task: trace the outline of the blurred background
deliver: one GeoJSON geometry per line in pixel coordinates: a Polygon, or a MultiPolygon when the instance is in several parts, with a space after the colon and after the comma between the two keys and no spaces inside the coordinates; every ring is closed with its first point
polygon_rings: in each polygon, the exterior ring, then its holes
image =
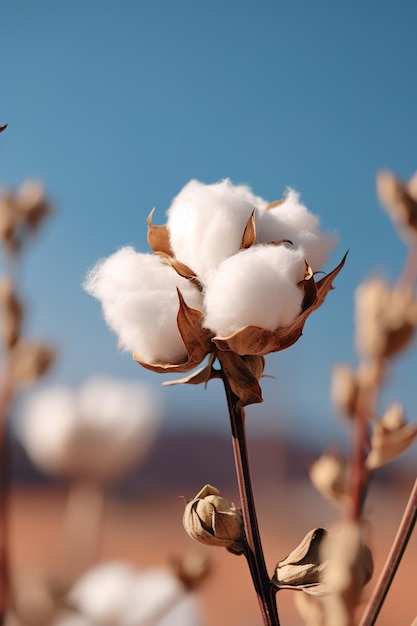
{"type": "MultiPolygon", "coordinates": [[[[26,327],[28,334],[49,340],[59,350],[56,365],[42,384],[64,383],[75,387],[93,373],[147,382],[160,396],[166,412],[158,441],[146,464],[120,487],[120,492],[141,497],[144,502],[166,491],[174,520],[182,513],[176,497],[185,488],[190,498],[207,481],[233,492],[234,484],[224,395],[218,380],[204,386],[159,387],[163,377],[144,370],[117,349],[117,340],[103,321],[99,304],[80,288],[89,267],[127,243],[147,252],[146,217],[155,206],[154,223],[162,224],[171,200],[192,177],[209,184],[225,177],[250,185],[255,193],[271,201],[280,198],[287,185],[295,188],[311,212],[320,215],[323,230],[339,233],[340,241],[325,270],[333,269],[348,249],[348,260],[324,306],[308,320],[301,340],[289,351],[269,356],[263,386],[264,403],[247,410],[248,430],[254,446],[254,472],[264,507],[262,517],[272,537],[278,516],[280,533],[307,512],[299,504],[290,517],[291,503],[304,502],[315,524],[316,509],[323,514],[321,498],[305,483],[309,464],[322,450],[334,445],[347,449],[349,428],[335,416],[329,398],[331,368],[338,361],[356,362],[353,334],[355,288],[368,274],[382,273],[394,282],[404,262],[406,249],[376,199],[375,174],[386,167],[406,181],[417,168],[416,77],[417,51],[415,32],[417,5],[411,0],[370,2],[246,1],[90,0],[59,3],[48,0],[3,0],[1,11],[0,124],[9,124],[0,139],[0,183],[15,190],[27,178],[41,179],[57,211],[40,238],[33,243],[22,271],[21,285],[29,310],[26,327]],[[282,518],[282,491],[297,480],[282,518]],[[267,506],[272,489],[274,505],[267,506]]],[[[411,419],[416,417],[415,392],[416,351],[398,361],[382,400],[402,400],[411,419]]],[[[392,467],[396,492],[395,506],[403,507],[401,486],[408,487],[417,456],[414,449],[392,467]]],[[[19,448],[14,457],[16,475],[22,484],[41,479],[19,448]]],[[[16,519],[24,520],[29,495],[16,496],[16,519]]],[[[210,624],[234,623],[212,616],[210,624]]],[[[291,546],[270,562],[285,557],[291,546]]],[[[306,533],[301,522],[298,540],[306,533]]]]}

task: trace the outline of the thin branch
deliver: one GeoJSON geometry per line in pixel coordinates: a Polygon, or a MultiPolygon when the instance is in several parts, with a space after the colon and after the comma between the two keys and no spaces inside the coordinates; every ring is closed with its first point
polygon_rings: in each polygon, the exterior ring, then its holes
{"type": "Polygon", "coordinates": [[[359,626],[373,626],[375,623],[400,563],[415,525],[417,517],[417,479],[416,479],[393,543],[389,554],[383,569],[378,580],[364,615],[359,626]]]}
{"type": "Polygon", "coordinates": [[[244,418],[245,419],[244,409],[239,406],[237,397],[231,389],[226,376],[222,373],[222,377],[225,389],[231,425],[234,457],[246,538],[247,548],[245,553],[260,607],[265,626],[279,626],[279,621],[274,589],[267,571],[260,537],[254,500],[246,438],[244,418]]]}

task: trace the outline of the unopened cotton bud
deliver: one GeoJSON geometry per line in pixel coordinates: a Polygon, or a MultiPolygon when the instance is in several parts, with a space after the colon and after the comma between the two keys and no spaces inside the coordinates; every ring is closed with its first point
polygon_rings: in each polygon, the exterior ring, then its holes
{"type": "Polygon", "coordinates": [[[194,540],[207,545],[225,547],[234,553],[241,553],[243,549],[244,538],[243,521],[241,511],[231,502],[220,496],[219,490],[210,485],[205,485],[192,501],[186,503],[183,519],[183,524],[186,531],[194,540]]]}
{"type": "Polygon", "coordinates": [[[318,491],[326,498],[337,504],[343,504],[346,498],[347,470],[346,463],[338,453],[334,452],[328,452],[320,457],[312,466],[310,470],[310,479],[318,491]]]}
{"type": "Polygon", "coordinates": [[[331,394],[333,403],[339,411],[349,417],[353,417],[356,411],[357,407],[359,389],[357,377],[355,370],[348,365],[344,364],[339,364],[333,368],[332,375],[332,381],[331,394]]]}

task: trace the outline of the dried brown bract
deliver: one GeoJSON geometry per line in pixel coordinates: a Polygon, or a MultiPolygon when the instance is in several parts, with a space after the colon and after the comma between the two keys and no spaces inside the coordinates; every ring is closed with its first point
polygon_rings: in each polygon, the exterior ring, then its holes
{"type": "Polygon", "coordinates": [[[397,178],[394,174],[386,170],[381,170],[377,176],[377,190],[380,201],[405,237],[408,240],[417,238],[417,198],[416,175],[410,180],[409,184],[404,183],[397,178]]]}
{"type": "Polygon", "coordinates": [[[343,506],[346,504],[347,492],[347,465],[345,461],[338,452],[330,451],[321,456],[318,460],[314,462],[310,469],[310,479],[318,491],[327,499],[338,505],[343,506]]]}
{"type": "Polygon", "coordinates": [[[329,592],[329,588],[322,584],[322,576],[325,564],[321,557],[320,552],[322,542],[328,533],[322,528],[315,528],[308,533],[297,547],[283,560],[277,563],[272,581],[275,586],[279,588],[295,588],[316,595],[321,595],[329,592]]]}
{"type": "Polygon", "coordinates": [[[356,291],[356,343],[359,354],[370,361],[387,359],[393,357],[410,345],[417,325],[417,302],[412,295],[395,288],[390,288],[383,278],[375,278],[365,281],[356,291]]]}
{"type": "Polygon", "coordinates": [[[26,241],[29,235],[37,231],[45,219],[49,216],[52,211],[51,203],[46,198],[44,187],[39,181],[33,180],[29,180],[22,184],[15,194],[8,190],[3,190],[0,194],[0,236],[7,250],[12,253],[17,253],[26,241]]]}
{"type": "Polygon", "coordinates": [[[405,419],[403,407],[397,403],[393,403],[387,410],[382,419],[374,424],[371,437],[371,449],[366,460],[366,467],[370,470],[374,470],[384,465],[398,457],[409,448],[417,437],[417,424],[407,424],[405,419]]]}

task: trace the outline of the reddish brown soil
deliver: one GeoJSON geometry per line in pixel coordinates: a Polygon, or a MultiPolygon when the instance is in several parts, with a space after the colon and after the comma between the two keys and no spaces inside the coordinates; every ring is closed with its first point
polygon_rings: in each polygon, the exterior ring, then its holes
{"type": "MultiPolygon", "coordinates": [[[[206,552],[205,548],[195,543],[185,535],[181,522],[183,505],[176,494],[169,493],[137,501],[111,499],[107,501],[104,527],[98,555],[99,559],[126,559],[143,568],[166,564],[171,558],[196,549],[206,552]]],[[[12,496],[9,540],[12,570],[16,579],[21,580],[23,575],[35,571],[63,571],[62,532],[61,525],[65,501],[65,492],[60,489],[14,489],[12,496]]],[[[330,524],[335,514],[308,485],[296,483],[273,493],[257,493],[259,519],[268,569],[272,571],[276,562],[286,556],[308,530],[316,526],[330,524]]],[[[199,593],[208,626],[255,626],[261,624],[258,608],[244,558],[235,556],[222,549],[206,549],[213,562],[213,573],[202,586],[199,593]]],[[[364,591],[365,599],[369,596],[386,555],[407,498],[411,484],[408,480],[393,489],[373,488],[368,499],[367,509],[370,526],[370,542],[374,553],[375,577],[364,591]]],[[[410,626],[417,613],[417,589],[416,576],[417,534],[415,532],[378,622],[379,626],[410,626]]],[[[296,626],[302,624],[293,604],[293,592],[283,590],[278,596],[281,620],[284,626],[296,626]]]]}

